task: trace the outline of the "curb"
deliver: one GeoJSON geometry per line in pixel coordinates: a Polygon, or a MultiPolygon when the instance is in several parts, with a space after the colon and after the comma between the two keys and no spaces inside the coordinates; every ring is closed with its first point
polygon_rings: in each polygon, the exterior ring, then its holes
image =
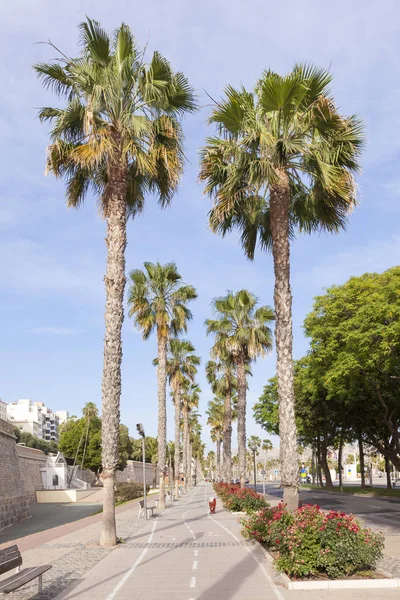
{"type": "MultiPolygon", "coordinates": [[[[400,588],[400,578],[376,579],[345,580],[309,581],[293,581],[284,573],[276,571],[277,574],[281,579],[284,585],[289,591],[312,590],[327,590],[350,589],[373,589],[384,588],[389,589],[400,588]]],[[[253,541],[261,548],[270,563],[274,566],[274,559],[270,553],[256,540],[253,541]]],[[[381,570],[385,574],[391,577],[391,574],[381,570]]]]}

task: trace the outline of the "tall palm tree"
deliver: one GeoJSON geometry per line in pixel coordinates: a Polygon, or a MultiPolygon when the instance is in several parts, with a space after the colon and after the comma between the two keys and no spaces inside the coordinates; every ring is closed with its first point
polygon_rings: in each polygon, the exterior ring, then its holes
{"type": "Polygon", "coordinates": [[[229,482],[232,477],[231,449],[232,427],[232,408],[233,400],[237,387],[236,371],[235,364],[231,355],[226,352],[225,348],[216,346],[213,353],[218,356],[216,361],[210,360],[206,365],[206,376],[211,386],[213,393],[221,395],[224,399],[223,424],[223,470],[225,480],[229,482]]]}
{"type": "Polygon", "coordinates": [[[348,214],[356,203],[356,189],[353,176],[359,169],[358,161],[363,142],[363,128],[356,116],[344,117],[340,115],[328,89],[332,78],[330,74],[311,65],[296,65],[288,75],[281,76],[271,71],[265,71],[253,90],[226,88],[225,97],[213,110],[209,123],[216,123],[217,135],[208,139],[202,152],[200,177],[206,184],[206,192],[215,199],[210,215],[211,229],[224,235],[235,228],[239,228],[243,248],[247,256],[253,260],[257,243],[262,250],[271,250],[274,261],[277,365],[280,425],[281,472],[285,501],[292,510],[298,505],[298,473],[297,436],[294,411],[292,340],[292,298],[290,284],[290,242],[297,230],[309,233],[316,231],[336,232],[345,226],[348,214]]]}
{"type": "Polygon", "coordinates": [[[188,379],[184,384],[182,390],[182,402],[183,424],[183,470],[185,485],[185,491],[187,491],[189,486],[188,468],[189,464],[188,458],[189,452],[189,414],[191,410],[198,407],[201,391],[200,387],[195,383],[190,383],[188,379]]]}
{"type": "Polygon", "coordinates": [[[224,297],[218,298],[213,301],[214,310],[217,318],[206,320],[207,334],[212,333],[216,336],[216,347],[225,347],[227,353],[231,355],[236,365],[237,373],[238,404],[237,408],[238,416],[238,451],[239,455],[241,487],[245,488],[246,468],[246,399],[247,383],[246,368],[251,361],[255,361],[258,357],[263,355],[272,348],[272,335],[269,325],[274,318],[273,310],[267,306],[256,308],[257,300],[248,290],[241,290],[235,294],[230,292],[224,297]]]}
{"type": "Polygon", "coordinates": [[[209,451],[205,460],[206,467],[208,470],[210,478],[213,479],[214,472],[215,466],[215,453],[213,450],[209,451]]]}
{"type": "Polygon", "coordinates": [[[192,453],[194,465],[194,480],[196,486],[198,479],[199,467],[203,462],[205,445],[202,441],[201,436],[202,427],[198,420],[200,415],[195,412],[196,420],[191,423],[191,441],[192,453]]]}
{"type": "Polygon", "coordinates": [[[196,291],[192,286],[184,284],[175,264],[171,263],[164,265],[146,262],[144,271],[138,269],[131,271],[130,276],[131,284],[128,297],[129,316],[133,318],[136,327],[140,329],[144,340],[148,339],[151,333],[156,329],[158,347],[157,360],[158,394],[158,463],[160,483],[160,508],[165,508],[165,484],[166,450],[167,440],[166,436],[167,418],[166,409],[167,345],[169,338],[187,330],[187,323],[193,317],[186,304],[197,297],[196,291]]]}
{"type": "Polygon", "coordinates": [[[103,377],[102,386],[102,476],[104,488],[102,546],[116,545],[114,486],[118,457],[122,349],[121,334],[124,312],[126,225],[128,217],[133,217],[143,210],[146,193],[155,193],[162,207],[168,205],[177,187],[183,167],[182,131],[177,117],[195,109],[193,91],[182,73],[173,73],[169,63],[156,51],[149,64],[145,64],[143,51],[137,47],[129,27],[123,24],[110,36],[94,20],[88,19],[79,26],[81,53],[77,58],[70,58],[51,45],[58,54],[58,59],[48,64],[40,63],[34,67],[44,86],[55,92],[65,106],[41,108],[39,118],[52,124],[47,155],[47,171],[65,179],[67,203],[72,207],[80,208],[90,188],[99,201],[100,211],[107,223],[107,267],[105,279],[106,297],[103,377]]]}
{"type": "Polygon", "coordinates": [[[187,340],[183,340],[176,338],[172,338],[169,342],[167,350],[167,356],[166,369],[173,396],[175,411],[175,449],[174,468],[175,496],[178,497],[179,485],[180,459],[180,430],[181,404],[181,392],[182,386],[186,380],[193,381],[197,371],[197,367],[200,363],[200,358],[194,355],[195,347],[187,340]]]}
{"type": "Polygon", "coordinates": [[[200,439],[201,430],[201,426],[199,422],[200,414],[196,410],[192,409],[189,414],[189,425],[188,458],[188,480],[191,487],[193,480],[192,476],[193,462],[193,446],[194,442],[200,439]]]}
{"type": "Polygon", "coordinates": [[[208,417],[207,423],[210,427],[210,433],[211,439],[216,445],[216,463],[217,477],[221,479],[221,446],[223,441],[224,421],[224,399],[216,395],[212,400],[208,402],[208,409],[206,413],[208,417]]]}

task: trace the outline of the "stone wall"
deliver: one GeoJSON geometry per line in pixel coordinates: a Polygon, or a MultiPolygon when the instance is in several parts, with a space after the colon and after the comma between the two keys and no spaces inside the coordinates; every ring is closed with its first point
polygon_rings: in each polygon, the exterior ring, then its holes
{"type": "Polygon", "coordinates": [[[36,490],[40,490],[43,486],[40,469],[46,466],[46,456],[42,450],[41,450],[18,445],[16,447],[20,470],[25,492],[31,503],[36,502],[36,490]]]}
{"type": "MultiPolygon", "coordinates": [[[[139,461],[128,460],[127,465],[123,471],[117,470],[116,475],[116,482],[125,482],[129,480],[133,482],[143,483],[143,463],[139,461]]],[[[153,487],[157,487],[159,479],[157,466],[146,462],[146,483],[150,484],[153,487]]]]}
{"type": "Polygon", "coordinates": [[[21,473],[17,451],[16,440],[12,425],[0,418],[0,529],[20,521],[30,516],[29,508],[30,500],[30,495],[26,493],[21,473]]]}

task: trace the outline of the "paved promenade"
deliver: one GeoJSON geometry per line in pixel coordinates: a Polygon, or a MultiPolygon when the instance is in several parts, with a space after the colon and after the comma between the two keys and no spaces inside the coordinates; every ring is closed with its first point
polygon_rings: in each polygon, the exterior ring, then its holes
{"type": "Polygon", "coordinates": [[[99,548],[97,544],[100,530],[98,515],[83,520],[81,528],[60,537],[53,537],[36,548],[31,535],[30,548],[23,555],[25,566],[50,563],[54,566],[44,577],[44,590],[39,596],[35,585],[27,586],[11,596],[13,600],[211,600],[374,600],[399,598],[398,590],[355,590],[332,592],[287,592],[261,548],[241,538],[238,517],[224,510],[218,501],[216,516],[208,516],[208,499],[212,492],[211,485],[201,484],[186,496],[175,502],[164,512],[149,520],[137,519],[137,504],[125,505],[117,514],[118,535],[124,540],[116,549],[99,548]]]}

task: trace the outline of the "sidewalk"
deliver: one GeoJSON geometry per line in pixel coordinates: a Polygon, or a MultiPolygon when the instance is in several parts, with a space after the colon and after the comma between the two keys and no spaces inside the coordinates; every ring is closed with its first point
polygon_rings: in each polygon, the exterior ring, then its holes
{"type": "Polygon", "coordinates": [[[123,543],[112,549],[99,548],[98,543],[102,514],[47,531],[48,539],[43,541],[42,534],[36,534],[18,543],[30,548],[23,552],[24,566],[52,564],[53,568],[44,576],[42,594],[37,594],[37,584],[26,586],[10,597],[15,600],[167,600],[290,600],[399,600],[399,590],[359,590],[288,592],[261,547],[241,538],[238,516],[224,510],[218,501],[216,515],[208,516],[208,498],[212,492],[211,486],[202,484],[151,520],[137,519],[137,501],[117,508],[117,535],[123,539],[123,543]]]}

